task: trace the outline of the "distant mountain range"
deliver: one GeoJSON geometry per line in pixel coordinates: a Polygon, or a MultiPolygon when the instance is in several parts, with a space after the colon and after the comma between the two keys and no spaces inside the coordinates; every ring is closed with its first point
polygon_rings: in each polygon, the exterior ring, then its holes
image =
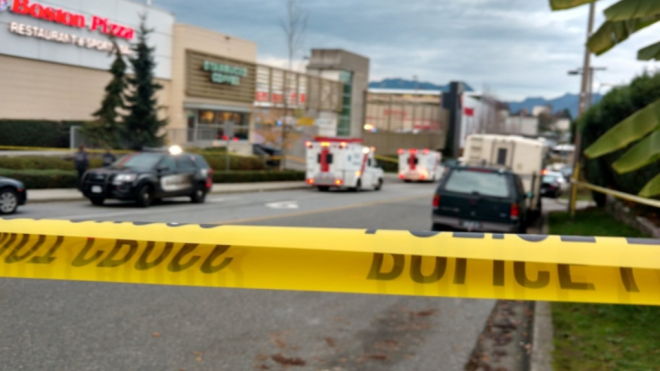
{"type": "MultiPolygon", "coordinates": [[[[579,94],[570,94],[568,93],[560,97],[552,99],[547,99],[538,97],[526,98],[525,100],[518,102],[508,102],[511,113],[516,113],[525,108],[530,114],[532,111],[534,106],[542,106],[547,105],[552,106],[554,112],[559,112],[568,109],[570,112],[572,117],[576,118],[578,114],[579,100],[579,94]]],[[[596,93],[594,96],[594,103],[598,103],[602,99],[602,95],[596,93]]]]}
{"type": "MultiPolygon", "coordinates": [[[[554,112],[559,112],[568,109],[573,118],[577,117],[579,102],[579,94],[566,94],[560,97],[552,99],[547,99],[539,97],[531,97],[519,102],[508,102],[511,113],[516,113],[523,109],[531,113],[535,106],[544,106],[548,105],[552,106],[554,112]]],[[[397,89],[412,90],[416,88],[420,90],[428,90],[448,92],[450,84],[444,85],[439,85],[427,82],[416,82],[412,80],[397,78],[388,78],[381,81],[377,81],[369,83],[369,88],[388,89],[397,89]]],[[[598,94],[594,94],[594,103],[598,103],[602,99],[602,95],[598,94]]],[[[469,85],[464,83],[468,92],[474,91],[469,85]]]]}
{"type": "MultiPolygon", "coordinates": [[[[398,89],[413,90],[417,88],[419,90],[429,90],[447,92],[449,91],[450,85],[437,85],[432,83],[426,82],[416,82],[413,80],[409,80],[398,78],[390,78],[377,82],[372,82],[369,84],[369,88],[388,89],[398,89]]],[[[464,83],[466,87],[466,90],[470,92],[474,91],[469,85],[464,83]]]]}

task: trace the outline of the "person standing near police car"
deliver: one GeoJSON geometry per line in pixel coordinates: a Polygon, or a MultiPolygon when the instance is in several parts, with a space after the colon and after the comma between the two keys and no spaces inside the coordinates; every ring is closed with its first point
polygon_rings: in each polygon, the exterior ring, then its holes
{"type": "Polygon", "coordinates": [[[81,189],[82,187],[82,178],[85,173],[89,168],[89,160],[87,152],[85,150],[85,146],[81,144],[78,151],[74,157],[74,161],[75,167],[78,173],[78,188],[81,189]]]}

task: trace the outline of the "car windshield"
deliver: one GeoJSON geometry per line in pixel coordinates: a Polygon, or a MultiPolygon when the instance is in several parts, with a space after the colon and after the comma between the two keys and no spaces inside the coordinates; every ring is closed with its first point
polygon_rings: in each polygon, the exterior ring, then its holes
{"type": "Polygon", "coordinates": [[[551,175],[547,175],[543,177],[543,183],[555,183],[558,181],[558,177],[556,177],[551,175]]]}
{"type": "Polygon", "coordinates": [[[121,158],[111,165],[112,167],[117,169],[136,168],[147,169],[155,167],[155,166],[163,156],[162,154],[150,153],[142,153],[138,154],[133,154],[125,156],[121,158]]]}
{"type": "Polygon", "coordinates": [[[498,173],[482,172],[466,170],[456,170],[451,173],[444,187],[445,190],[457,193],[472,194],[477,194],[485,196],[498,197],[505,198],[511,196],[507,182],[507,177],[503,174],[498,173]]]}

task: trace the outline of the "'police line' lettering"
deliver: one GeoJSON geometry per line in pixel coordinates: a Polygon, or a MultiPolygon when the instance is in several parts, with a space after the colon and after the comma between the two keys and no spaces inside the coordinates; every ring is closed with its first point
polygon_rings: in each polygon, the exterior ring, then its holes
{"type": "MultiPolygon", "coordinates": [[[[448,259],[443,257],[431,257],[411,256],[409,273],[412,280],[417,283],[424,284],[432,284],[442,280],[447,269],[448,259]],[[433,271],[426,274],[422,272],[422,259],[431,259],[435,260],[433,271]]],[[[375,253],[367,279],[371,280],[388,281],[396,280],[404,274],[406,267],[406,256],[398,254],[387,254],[375,253]],[[385,255],[389,255],[394,261],[390,269],[384,269],[385,255]]],[[[535,277],[529,277],[526,271],[526,262],[514,262],[513,267],[515,282],[522,287],[530,289],[542,289],[549,286],[552,272],[548,271],[539,271],[535,277]]],[[[593,283],[576,281],[571,274],[571,265],[565,264],[556,264],[560,289],[591,291],[597,289],[593,283]]],[[[627,292],[639,292],[633,273],[632,268],[619,268],[621,281],[627,292]]],[[[467,259],[454,259],[456,263],[453,280],[454,284],[465,285],[467,273],[467,259]]],[[[505,261],[493,261],[493,286],[505,286],[505,261]]]]}

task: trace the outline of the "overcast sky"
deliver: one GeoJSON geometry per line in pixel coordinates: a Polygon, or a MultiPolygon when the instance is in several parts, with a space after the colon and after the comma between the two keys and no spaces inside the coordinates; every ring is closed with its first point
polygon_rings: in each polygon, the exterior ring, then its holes
{"type": "MultiPolygon", "coordinates": [[[[557,97],[567,92],[578,93],[579,77],[566,75],[568,70],[581,66],[587,19],[587,7],[552,13],[546,0],[299,0],[310,18],[305,45],[307,56],[311,48],[340,48],[369,57],[371,61],[371,81],[397,77],[410,79],[416,74],[420,80],[441,84],[454,80],[465,81],[477,90],[487,89],[506,101],[532,96],[557,97]]],[[[223,1],[193,0],[154,0],[154,5],[172,11],[180,23],[188,23],[257,42],[260,63],[282,65],[286,55],[285,41],[278,21],[285,16],[284,0],[245,0],[223,1]]],[[[646,68],[653,69],[655,64],[635,62],[636,50],[660,39],[660,25],[655,25],[637,34],[605,55],[595,59],[594,65],[609,68],[597,75],[594,88],[605,93],[608,85],[626,82],[646,68]]],[[[599,1],[597,27],[602,21],[602,12],[613,0],[599,1]]]]}

